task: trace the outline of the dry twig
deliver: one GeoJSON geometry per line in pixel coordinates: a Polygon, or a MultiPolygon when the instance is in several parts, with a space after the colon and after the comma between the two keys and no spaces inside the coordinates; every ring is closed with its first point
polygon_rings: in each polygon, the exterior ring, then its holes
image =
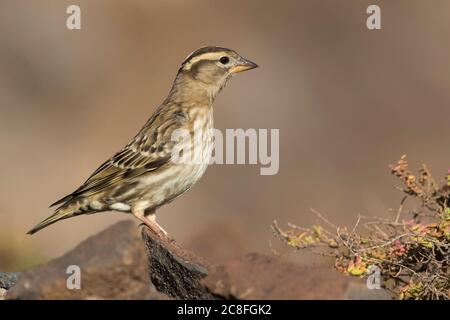
{"type": "Polygon", "coordinates": [[[367,276],[371,265],[379,267],[385,288],[393,292],[401,299],[450,299],[450,210],[447,205],[450,201],[450,171],[444,186],[438,187],[427,167],[422,165],[416,177],[409,169],[406,156],[402,156],[398,162],[390,167],[392,174],[402,181],[403,186],[395,188],[405,193],[393,218],[366,217],[359,215],[351,231],[335,225],[314,209],[312,210],[328,229],[318,225],[311,228],[306,228],[290,225],[290,229],[282,230],[275,221],[272,228],[277,236],[291,247],[298,249],[310,249],[315,252],[319,248],[326,249],[325,254],[335,257],[335,267],[343,273],[355,276],[367,276]],[[405,210],[404,205],[407,200],[419,202],[420,210],[405,210]],[[362,226],[368,231],[368,235],[363,235],[359,230],[362,226]],[[393,282],[392,286],[387,285],[393,282]]]}

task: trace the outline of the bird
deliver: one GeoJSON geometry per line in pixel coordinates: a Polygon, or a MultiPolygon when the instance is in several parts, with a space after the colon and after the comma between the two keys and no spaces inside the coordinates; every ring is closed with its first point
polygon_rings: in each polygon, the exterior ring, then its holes
{"type": "Polygon", "coordinates": [[[156,110],[137,134],[119,151],[97,168],[82,185],[73,192],[52,204],[50,207],[57,206],[53,214],[39,223],[26,233],[33,234],[58,221],[80,215],[111,211],[130,213],[158,235],[167,236],[167,232],[155,221],[156,209],[172,201],[189,190],[203,175],[210,161],[213,148],[213,102],[218,94],[235,74],[255,68],[259,66],[231,49],[214,46],[206,46],[193,51],[182,63],[167,97],[156,110]],[[194,136],[197,131],[202,132],[199,138],[194,136]]]}

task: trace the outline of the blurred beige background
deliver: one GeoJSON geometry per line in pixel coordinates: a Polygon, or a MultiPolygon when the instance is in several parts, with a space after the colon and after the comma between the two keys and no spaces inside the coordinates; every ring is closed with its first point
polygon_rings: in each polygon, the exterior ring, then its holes
{"type": "Polygon", "coordinates": [[[388,166],[406,152],[415,167],[425,161],[438,178],[442,177],[449,167],[450,69],[450,2],[443,0],[426,1],[420,0],[376,1],[347,0],[251,1],[174,0],[146,1],[142,0],[50,1],[1,0],[0,6],[0,270],[20,269],[61,254],[89,236],[120,220],[131,218],[119,213],[108,213],[65,220],[31,237],[24,234],[28,229],[51,213],[48,205],[78,187],[95,168],[120,148],[134,135],[165,97],[181,61],[194,49],[207,44],[231,47],[260,65],[259,69],[235,77],[214,103],[216,128],[280,128],[280,172],[274,176],[260,176],[258,165],[213,165],[193,191],[159,210],[159,222],[181,243],[208,251],[218,261],[250,251],[270,252],[269,241],[273,240],[269,225],[275,217],[282,225],[288,222],[304,225],[314,224],[315,218],[308,209],[313,206],[336,223],[350,226],[357,214],[382,215],[397,205],[400,195],[393,190],[394,179],[389,176],[388,166]],[[379,4],[382,9],[382,31],[368,31],[365,25],[366,9],[369,4],[379,4]],[[79,4],[82,11],[82,31],[70,31],[65,28],[66,9],[69,4],[79,4]]]}

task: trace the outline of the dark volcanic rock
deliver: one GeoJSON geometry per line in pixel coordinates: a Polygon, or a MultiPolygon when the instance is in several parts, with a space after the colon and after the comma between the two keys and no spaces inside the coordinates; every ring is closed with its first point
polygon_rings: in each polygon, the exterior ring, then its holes
{"type": "Polygon", "coordinates": [[[258,253],[252,253],[240,258],[211,269],[209,275],[202,281],[209,291],[215,295],[227,299],[287,299],[291,300],[338,299],[356,299],[360,300],[371,299],[391,299],[385,290],[369,290],[361,279],[357,279],[342,275],[332,268],[315,266],[307,267],[297,265],[274,256],[268,256],[258,253]]]}
{"type": "Polygon", "coordinates": [[[176,299],[387,299],[391,297],[383,290],[368,290],[363,280],[345,276],[328,267],[306,267],[297,265],[274,256],[269,256],[258,253],[253,253],[219,266],[212,266],[192,253],[181,248],[172,240],[164,239],[143,228],[143,238],[146,244],[148,253],[150,278],[153,283],[158,290],[176,299]]]}
{"type": "Polygon", "coordinates": [[[203,278],[208,274],[209,264],[189,251],[182,249],[172,240],[162,238],[156,235],[146,228],[143,228],[142,235],[147,248],[149,262],[149,275],[152,282],[157,290],[177,299],[213,299],[213,296],[200,281],[203,278]]]}
{"type": "Polygon", "coordinates": [[[10,273],[0,272],[0,288],[3,289],[7,290],[9,289],[17,283],[20,277],[20,273],[10,273]]]}
{"type": "Polygon", "coordinates": [[[329,268],[319,267],[307,267],[299,266],[289,262],[284,261],[279,258],[256,253],[251,253],[239,259],[229,262],[222,266],[215,267],[203,281],[207,288],[214,294],[225,298],[248,299],[343,299],[350,279],[329,268]]]}
{"type": "Polygon", "coordinates": [[[147,259],[144,247],[139,235],[139,230],[135,224],[129,221],[124,221],[114,225],[96,235],[85,240],[74,249],[59,258],[55,259],[44,265],[32,269],[23,273],[18,283],[7,292],[6,299],[156,299],[165,298],[165,296],[155,291],[148,280],[147,259]],[[81,289],[68,290],[66,282],[69,276],[66,269],[72,265],[80,266],[81,272],[81,289]]]}
{"type": "Polygon", "coordinates": [[[389,295],[380,290],[368,290],[363,281],[341,275],[337,271],[324,267],[306,267],[297,265],[274,256],[253,253],[218,266],[213,266],[191,252],[180,247],[172,240],[154,234],[147,228],[142,228],[142,239],[136,226],[133,222],[120,222],[86,240],[65,255],[46,264],[24,272],[16,284],[11,287],[17,279],[17,274],[0,274],[0,300],[6,291],[6,299],[166,299],[170,297],[178,299],[389,299],[389,295]],[[79,266],[81,273],[81,289],[67,289],[67,268],[74,265],[79,266]]]}

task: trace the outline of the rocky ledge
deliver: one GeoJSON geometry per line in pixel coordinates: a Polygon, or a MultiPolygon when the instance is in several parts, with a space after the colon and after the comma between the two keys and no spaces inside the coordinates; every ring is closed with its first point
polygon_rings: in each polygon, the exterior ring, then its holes
{"type": "Polygon", "coordinates": [[[269,256],[258,253],[251,253],[221,265],[213,265],[169,239],[162,239],[142,226],[141,233],[133,222],[125,221],[116,224],[83,242],[66,254],[45,264],[26,271],[21,275],[0,273],[0,286],[6,294],[6,299],[390,299],[389,295],[383,290],[368,290],[364,283],[342,275],[330,268],[318,267],[303,267],[274,256],[269,256]],[[79,289],[70,285],[71,265],[80,269],[79,289]]]}

